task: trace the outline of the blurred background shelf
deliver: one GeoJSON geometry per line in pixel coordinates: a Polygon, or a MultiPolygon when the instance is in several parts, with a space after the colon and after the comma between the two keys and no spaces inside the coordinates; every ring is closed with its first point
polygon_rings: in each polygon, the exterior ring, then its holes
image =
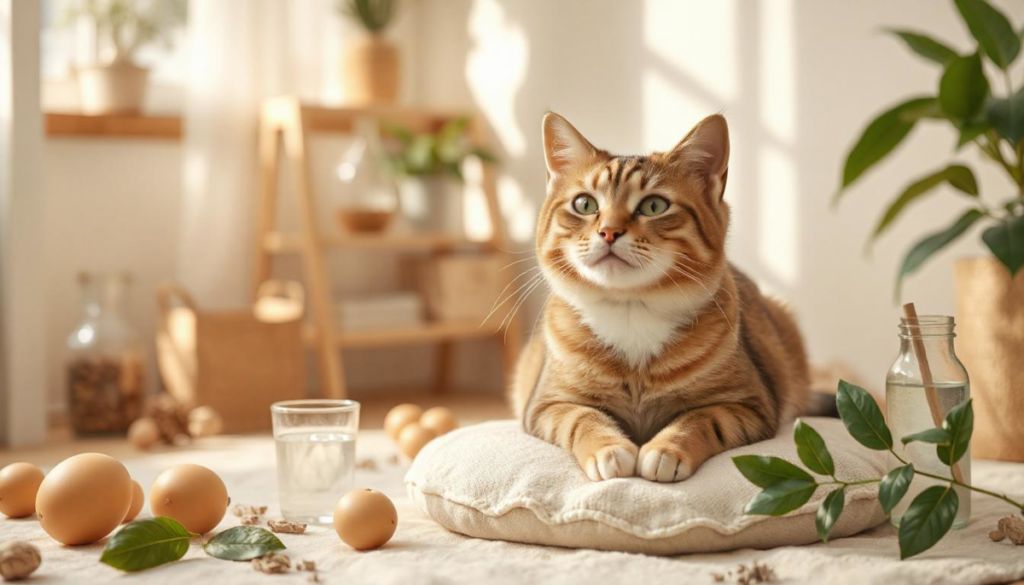
{"type": "MultiPolygon", "coordinates": [[[[443,341],[453,341],[491,337],[501,332],[493,321],[481,326],[480,322],[467,321],[463,322],[428,322],[415,326],[374,330],[352,331],[338,330],[335,336],[335,345],[339,348],[361,348],[384,347],[443,341]]],[[[307,344],[314,346],[320,342],[316,328],[310,327],[304,333],[304,338],[307,344]]]]}
{"type": "Polygon", "coordinates": [[[54,137],[70,137],[149,138],[167,140],[180,140],[182,133],[182,122],[180,116],[137,115],[127,114],[91,115],[72,113],[63,113],[54,112],[45,114],[46,135],[54,137]]]}
{"type": "MultiPolygon", "coordinates": [[[[376,250],[409,251],[425,250],[434,251],[446,251],[460,249],[480,250],[493,248],[493,244],[489,242],[474,241],[444,234],[384,234],[321,235],[318,240],[319,245],[325,248],[340,248],[356,250],[376,250]]],[[[304,244],[301,233],[270,232],[263,236],[263,246],[266,251],[276,253],[301,252],[304,244]]]]}

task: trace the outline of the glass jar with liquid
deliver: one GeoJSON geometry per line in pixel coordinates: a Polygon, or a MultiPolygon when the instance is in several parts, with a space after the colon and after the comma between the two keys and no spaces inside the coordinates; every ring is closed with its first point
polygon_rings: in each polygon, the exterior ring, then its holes
{"type": "MultiPolygon", "coordinates": [[[[952,467],[939,460],[935,444],[916,442],[902,445],[902,437],[941,425],[950,410],[970,397],[969,381],[967,371],[954,352],[954,317],[921,315],[915,319],[902,318],[899,327],[900,351],[887,376],[886,389],[887,422],[892,432],[896,451],[905,461],[913,463],[916,470],[948,478],[952,474],[965,483],[970,483],[970,450],[952,467]]],[[[915,497],[929,486],[949,484],[917,474],[907,493],[891,513],[891,522],[896,526],[915,497]]],[[[970,490],[956,486],[959,505],[953,528],[966,526],[970,516],[970,490]]],[[[889,454],[889,470],[904,464],[889,454]]]]}

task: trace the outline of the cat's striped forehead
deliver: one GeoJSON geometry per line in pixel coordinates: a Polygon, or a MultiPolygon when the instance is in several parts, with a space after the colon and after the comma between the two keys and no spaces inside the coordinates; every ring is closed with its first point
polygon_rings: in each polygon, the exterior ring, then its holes
{"type": "Polygon", "coordinates": [[[593,193],[601,193],[613,198],[625,197],[632,193],[642,192],[658,188],[661,175],[658,163],[646,156],[611,156],[601,164],[595,165],[584,174],[580,180],[578,186],[581,190],[593,193]]]}

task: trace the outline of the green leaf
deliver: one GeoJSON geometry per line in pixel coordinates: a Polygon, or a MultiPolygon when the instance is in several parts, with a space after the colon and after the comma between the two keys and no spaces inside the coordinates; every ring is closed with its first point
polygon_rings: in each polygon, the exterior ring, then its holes
{"type": "Polygon", "coordinates": [[[271,532],[261,527],[244,525],[234,527],[219,533],[203,546],[208,555],[221,559],[239,561],[249,560],[263,556],[272,551],[286,549],[285,545],[271,532]]]}
{"type": "Polygon", "coordinates": [[[893,445],[892,435],[874,398],[864,389],[849,383],[844,380],[840,380],[838,385],[836,403],[842,421],[853,438],[866,447],[875,450],[889,450],[893,445]]]}
{"type": "Polygon", "coordinates": [[[1021,40],[1014,30],[1006,17],[984,0],[955,0],[955,4],[973,36],[977,40],[980,47],[992,62],[1002,69],[1006,70],[1020,52],[1021,40]]]}
{"type": "Polygon", "coordinates": [[[887,210],[876,227],[871,240],[876,239],[899,215],[908,204],[927,194],[938,185],[947,182],[954,187],[968,195],[977,196],[978,192],[977,182],[973,173],[970,169],[962,165],[952,165],[921,178],[909,185],[887,210]]]}
{"type": "Polygon", "coordinates": [[[1008,98],[990,98],[986,104],[986,118],[989,125],[996,130],[999,135],[1007,140],[1013,145],[1018,144],[1024,136],[1024,86],[1008,98]]]}
{"type": "Polygon", "coordinates": [[[953,407],[943,422],[943,430],[947,431],[951,438],[947,445],[940,444],[937,448],[937,455],[942,462],[948,465],[952,465],[961,459],[967,451],[973,431],[974,417],[973,413],[972,398],[953,407]]]}
{"type": "Polygon", "coordinates": [[[879,501],[883,509],[888,515],[902,499],[909,488],[916,472],[912,463],[891,470],[882,478],[879,488],[879,501]]]}
{"type": "Polygon", "coordinates": [[[898,299],[903,279],[920,268],[928,258],[949,244],[961,235],[976,221],[984,215],[977,209],[971,209],[966,212],[951,225],[943,230],[932,234],[921,240],[908,252],[901,267],[897,280],[896,294],[898,299]]]}
{"type": "Polygon", "coordinates": [[[887,31],[898,37],[904,41],[911,50],[920,56],[935,62],[941,65],[944,65],[957,56],[956,52],[946,45],[928,36],[908,30],[890,29],[887,31]]]}
{"type": "Polygon", "coordinates": [[[117,569],[131,572],[150,568],[181,559],[188,551],[190,539],[199,536],[186,530],[178,521],[165,517],[157,517],[131,522],[116,533],[107,543],[99,560],[117,569]]]}
{"type": "MultiPolygon", "coordinates": [[[[963,146],[975,140],[974,139],[988,131],[991,127],[989,123],[981,121],[965,121],[960,127],[960,132],[956,148],[959,149],[963,146]]],[[[986,103],[991,104],[991,99],[986,103]]]]}
{"type": "Polygon", "coordinates": [[[971,120],[980,112],[989,95],[989,84],[985,76],[980,55],[975,54],[967,57],[957,57],[949,62],[941,78],[939,86],[938,102],[942,111],[951,118],[962,121],[971,120]]]}
{"type": "Polygon", "coordinates": [[[952,435],[946,429],[940,428],[933,428],[905,436],[900,441],[905,445],[911,442],[920,442],[936,444],[951,444],[953,439],[952,435]]]}
{"type": "Polygon", "coordinates": [[[735,466],[750,482],[762,488],[769,488],[788,480],[797,480],[805,482],[814,482],[814,478],[806,472],[788,461],[777,457],[750,455],[732,457],[735,466]]]}
{"type": "Polygon", "coordinates": [[[821,435],[814,429],[798,418],[794,427],[794,441],[797,447],[797,454],[806,467],[815,473],[832,476],[835,472],[834,462],[821,435]]]}
{"type": "Polygon", "coordinates": [[[935,98],[914,98],[896,106],[880,115],[868,125],[847,157],[843,173],[842,188],[846,188],[867,170],[894,149],[912,129],[919,119],[929,114],[930,108],[936,104],[935,98]]]}
{"type": "Polygon", "coordinates": [[[779,516],[790,512],[802,506],[812,497],[817,485],[813,480],[809,482],[802,480],[791,479],[780,482],[764,490],[755,496],[746,506],[744,510],[744,514],[779,516]]]}
{"type": "Polygon", "coordinates": [[[1007,267],[1012,278],[1024,265],[1024,216],[1016,216],[1004,219],[996,225],[985,230],[982,235],[982,239],[998,260],[1007,267]]]}
{"type": "Polygon", "coordinates": [[[845,503],[845,499],[844,488],[841,487],[828,494],[819,507],[816,514],[816,527],[822,542],[827,544],[829,534],[842,513],[845,503]]]}
{"type": "Polygon", "coordinates": [[[921,492],[913,501],[901,519],[898,535],[901,559],[905,559],[921,553],[935,545],[950,529],[957,513],[959,503],[956,491],[950,486],[932,486],[921,492]]]}

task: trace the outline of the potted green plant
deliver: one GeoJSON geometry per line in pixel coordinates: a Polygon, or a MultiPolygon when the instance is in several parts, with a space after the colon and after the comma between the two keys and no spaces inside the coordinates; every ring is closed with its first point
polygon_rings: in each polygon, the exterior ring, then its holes
{"type": "Polygon", "coordinates": [[[387,159],[398,186],[401,212],[410,226],[417,231],[458,233],[462,231],[463,207],[462,162],[472,155],[487,163],[494,163],[496,159],[489,151],[473,145],[467,135],[469,118],[459,117],[449,121],[435,133],[414,134],[404,127],[391,125],[385,129],[388,136],[387,159]]]}
{"type": "Polygon", "coordinates": [[[86,19],[94,26],[97,45],[97,61],[92,65],[77,68],[76,75],[82,112],[88,114],[133,113],[141,112],[149,70],[134,62],[135,53],[146,44],[160,42],[167,44],[171,43],[171,33],[185,22],[187,7],[186,0],[156,0],[144,3],[133,0],[72,0],[66,4],[65,21],[70,24],[86,19]]]}
{"type": "Polygon", "coordinates": [[[919,269],[931,256],[978,225],[986,226],[980,237],[993,256],[958,260],[956,265],[957,307],[960,336],[957,351],[970,373],[978,423],[973,445],[975,456],[1024,461],[1024,444],[1015,435],[1016,424],[1024,414],[1024,371],[1015,363],[1024,352],[1024,225],[1024,86],[1012,77],[1011,66],[1020,54],[1023,32],[985,0],[954,0],[954,4],[976,44],[964,52],[919,31],[891,30],[908,48],[937,68],[940,77],[934,91],[909,99],[882,113],[868,125],[846,158],[838,197],[881,160],[891,153],[920,121],[949,125],[955,132],[954,153],[968,147],[979,149],[990,164],[1006,173],[1014,186],[1010,191],[983,196],[973,170],[962,162],[953,162],[914,179],[887,208],[870,235],[872,242],[896,222],[915,202],[935,193],[937,187],[946,183],[957,192],[958,216],[947,226],[924,237],[907,252],[897,276],[896,296],[904,278],[919,269]]]}
{"type": "Polygon", "coordinates": [[[342,58],[343,78],[346,100],[355,105],[389,104],[394,102],[398,94],[400,67],[398,48],[384,37],[384,32],[394,19],[396,0],[337,0],[338,10],[366,32],[348,43],[342,58]]]}

